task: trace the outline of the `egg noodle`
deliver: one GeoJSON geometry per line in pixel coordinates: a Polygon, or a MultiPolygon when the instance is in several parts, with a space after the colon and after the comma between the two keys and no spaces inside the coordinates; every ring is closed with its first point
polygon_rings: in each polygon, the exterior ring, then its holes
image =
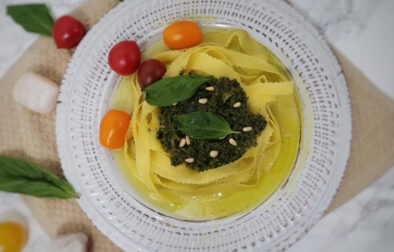
{"type": "Polygon", "coordinates": [[[257,138],[257,146],[249,148],[241,158],[234,162],[202,172],[191,169],[182,164],[175,167],[171,165],[170,155],[162,147],[156,135],[160,126],[158,119],[159,107],[149,105],[142,97],[136,74],[127,77],[123,77],[113,95],[110,108],[122,110],[132,115],[126,142],[120,150],[114,152],[114,156],[124,175],[143,197],[154,205],[178,217],[197,220],[219,218],[250,209],[267,199],[287,178],[295,162],[299,146],[301,123],[297,95],[295,91],[294,84],[285,68],[270,51],[255,41],[244,30],[233,29],[204,32],[202,43],[197,46],[183,50],[167,50],[162,42],[150,48],[143,54],[144,58],[156,58],[166,66],[167,72],[163,78],[177,76],[181,72],[220,77],[224,76],[238,81],[248,97],[248,107],[252,113],[261,114],[267,121],[267,126],[257,138]]]}

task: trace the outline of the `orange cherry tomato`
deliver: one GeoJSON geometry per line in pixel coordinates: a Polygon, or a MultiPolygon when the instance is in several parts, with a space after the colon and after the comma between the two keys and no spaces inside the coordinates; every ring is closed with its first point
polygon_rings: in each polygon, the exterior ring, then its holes
{"type": "Polygon", "coordinates": [[[101,121],[100,126],[100,130],[99,134],[100,140],[101,145],[109,149],[113,150],[121,148],[125,142],[125,138],[131,118],[127,113],[119,110],[109,110],[105,115],[101,121]]]}
{"type": "Polygon", "coordinates": [[[174,49],[182,49],[186,48],[191,47],[199,43],[200,43],[202,37],[200,29],[197,23],[190,21],[176,21],[164,29],[163,34],[163,38],[164,42],[169,48],[174,49]]]}

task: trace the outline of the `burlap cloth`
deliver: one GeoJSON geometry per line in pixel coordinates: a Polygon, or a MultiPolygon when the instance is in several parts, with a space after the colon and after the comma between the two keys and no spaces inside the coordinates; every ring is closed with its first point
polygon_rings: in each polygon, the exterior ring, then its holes
{"type": "MultiPolygon", "coordinates": [[[[40,37],[9,70],[0,81],[0,154],[23,158],[31,160],[62,176],[62,174],[55,143],[55,111],[47,115],[41,115],[30,111],[15,103],[12,96],[12,90],[16,79],[22,74],[29,71],[36,72],[51,79],[56,82],[60,83],[70,57],[66,51],[57,49],[50,38],[40,37]]],[[[358,70],[344,57],[338,53],[337,55],[346,77],[351,98],[353,122],[353,137],[349,162],[341,185],[327,212],[331,211],[357,194],[372,183],[394,164],[394,155],[392,145],[394,141],[394,102],[379,90],[358,70]]],[[[97,230],[81,210],[75,200],[64,200],[42,199],[26,196],[21,196],[44,230],[51,236],[80,231],[87,233],[91,239],[90,251],[121,251],[111,241],[97,230]]],[[[86,0],[82,5],[72,12],[72,15],[79,19],[89,28],[109,10],[117,4],[119,0],[86,0]]]]}

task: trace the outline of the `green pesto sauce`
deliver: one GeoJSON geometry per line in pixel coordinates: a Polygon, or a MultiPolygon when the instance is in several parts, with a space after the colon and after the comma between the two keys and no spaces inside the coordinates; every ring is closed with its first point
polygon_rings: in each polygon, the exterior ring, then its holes
{"type": "Polygon", "coordinates": [[[190,168],[201,171],[218,167],[232,162],[238,159],[251,147],[257,144],[257,138],[266,126],[266,121],[261,115],[257,115],[250,112],[247,107],[247,98],[245,93],[238,82],[225,77],[216,78],[202,85],[193,97],[178,103],[174,106],[161,107],[159,115],[160,128],[157,135],[163,147],[171,156],[172,165],[176,166],[184,162],[190,168]],[[175,116],[179,114],[185,114],[196,111],[211,112],[221,116],[229,122],[232,130],[242,132],[239,134],[231,134],[222,139],[195,139],[191,138],[190,145],[185,144],[182,148],[178,145],[185,136],[182,132],[177,129],[175,123],[175,116]],[[214,150],[218,151],[217,157],[212,158],[209,153],[214,150]],[[205,104],[198,103],[201,98],[207,98],[208,102],[205,104]],[[236,141],[237,145],[235,146],[229,143],[230,137],[236,141]],[[243,127],[252,127],[252,131],[243,132],[243,127]],[[188,158],[194,158],[194,163],[188,163],[184,161],[188,158]],[[238,102],[242,103],[240,107],[234,108],[233,105],[238,102]],[[214,87],[213,91],[206,90],[207,87],[214,87]]]}

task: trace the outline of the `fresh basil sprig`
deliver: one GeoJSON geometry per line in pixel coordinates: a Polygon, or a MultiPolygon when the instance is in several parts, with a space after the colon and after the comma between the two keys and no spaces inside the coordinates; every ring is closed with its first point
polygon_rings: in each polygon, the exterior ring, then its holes
{"type": "Polygon", "coordinates": [[[31,195],[38,197],[57,198],[65,199],[78,197],[71,185],[61,179],[52,173],[34,163],[19,159],[12,158],[10,157],[0,156],[0,190],[31,195]]]}
{"type": "Polygon", "coordinates": [[[193,138],[198,139],[215,139],[226,136],[233,133],[240,133],[240,132],[232,130],[228,122],[222,117],[213,113],[209,112],[204,112],[199,111],[175,116],[175,123],[178,129],[183,133],[193,138]]]}
{"type": "Polygon", "coordinates": [[[7,6],[7,14],[11,16],[15,22],[19,24],[27,31],[40,34],[42,35],[51,36],[52,32],[53,23],[54,23],[52,16],[50,14],[48,7],[44,4],[27,4],[23,5],[11,5],[7,6]]]}
{"type": "Polygon", "coordinates": [[[162,79],[158,81],[143,89],[142,93],[147,102],[152,105],[157,106],[169,106],[176,102],[182,101],[187,99],[193,96],[197,91],[200,86],[213,78],[214,77],[195,75],[180,75],[182,76],[171,77],[162,79]]]}

